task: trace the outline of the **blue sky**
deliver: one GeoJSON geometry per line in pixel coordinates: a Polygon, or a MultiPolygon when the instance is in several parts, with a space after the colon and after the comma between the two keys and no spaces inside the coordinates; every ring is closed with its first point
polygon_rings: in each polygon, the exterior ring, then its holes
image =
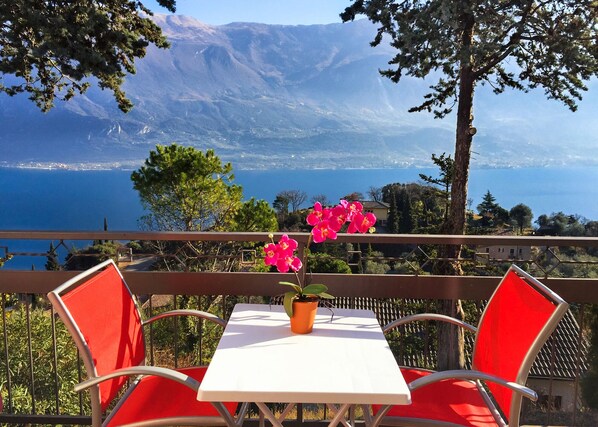
{"type": "MultiPolygon", "coordinates": [[[[341,22],[339,15],[353,1],[349,0],[177,0],[177,14],[191,16],[207,24],[218,25],[234,22],[256,22],[270,24],[298,25],[305,24],[324,24],[336,22],[341,22]]],[[[167,13],[166,9],[159,7],[155,0],[147,0],[142,2],[156,13],[167,13]]]]}

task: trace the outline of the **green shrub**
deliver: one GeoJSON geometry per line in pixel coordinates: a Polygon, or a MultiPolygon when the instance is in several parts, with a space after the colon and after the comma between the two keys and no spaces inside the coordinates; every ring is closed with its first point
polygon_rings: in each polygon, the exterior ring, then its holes
{"type": "MultiPolygon", "coordinates": [[[[12,413],[32,414],[33,397],[35,401],[35,408],[37,414],[79,414],[79,394],[73,390],[73,386],[79,382],[78,367],[78,357],[76,347],[68,332],[60,320],[56,320],[56,356],[54,351],[51,313],[49,309],[37,308],[30,310],[31,340],[31,356],[33,360],[33,386],[31,382],[31,373],[26,305],[19,303],[7,309],[6,325],[9,358],[8,362],[12,388],[12,413]],[[55,390],[58,390],[59,407],[56,408],[55,390]]],[[[0,361],[0,370],[3,374],[1,388],[5,411],[8,411],[7,368],[7,361],[3,357],[0,361]]],[[[6,354],[3,339],[0,343],[0,354],[6,354]]],[[[84,397],[84,410],[89,411],[89,401],[84,397]]]]}

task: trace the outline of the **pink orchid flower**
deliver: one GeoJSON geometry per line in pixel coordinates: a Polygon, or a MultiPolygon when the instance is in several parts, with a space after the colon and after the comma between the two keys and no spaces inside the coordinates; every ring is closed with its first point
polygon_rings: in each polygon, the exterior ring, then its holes
{"type": "Polygon", "coordinates": [[[265,254],[264,261],[266,265],[276,265],[278,258],[278,245],[277,245],[273,243],[268,243],[270,244],[265,245],[264,250],[265,254]]]}
{"type": "Polygon", "coordinates": [[[291,256],[298,246],[298,242],[296,240],[288,238],[288,235],[284,234],[279,241],[278,246],[278,251],[279,257],[291,256]]]}
{"type": "Polygon", "coordinates": [[[333,240],[337,238],[337,234],[334,228],[335,227],[331,227],[331,222],[327,220],[324,220],[319,223],[313,228],[312,233],[314,243],[319,243],[323,242],[328,239],[333,240]]]}
{"type": "Polygon", "coordinates": [[[292,256],[287,256],[283,257],[280,257],[277,262],[276,265],[279,272],[285,273],[289,271],[289,269],[296,272],[300,270],[302,266],[302,262],[298,257],[292,256]]]}
{"type": "Polygon", "coordinates": [[[368,213],[364,216],[361,212],[355,214],[348,228],[347,232],[350,233],[360,232],[361,233],[367,233],[371,227],[376,223],[376,216],[372,213],[368,213]]]}
{"type": "Polygon", "coordinates": [[[331,215],[329,220],[330,224],[330,228],[331,228],[336,232],[340,231],[341,227],[344,225],[347,220],[347,211],[342,205],[336,205],[332,210],[331,215]]]}
{"type": "Polygon", "coordinates": [[[347,215],[347,219],[348,221],[352,221],[355,216],[363,211],[363,205],[359,202],[352,202],[348,204],[347,209],[348,213],[347,215]]]}
{"type": "MultiPolygon", "coordinates": [[[[364,233],[369,232],[376,222],[376,218],[373,213],[362,214],[363,206],[360,202],[349,202],[342,199],[339,204],[331,208],[325,208],[318,202],[314,203],[314,207],[307,217],[307,223],[312,226],[311,236],[308,240],[307,247],[313,242],[320,243],[330,239],[334,241],[344,225],[349,221],[348,234],[357,232],[364,233]]],[[[297,274],[298,286],[286,281],[280,283],[293,286],[297,295],[303,295],[302,291],[305,284],[301,284],[302,279],[297,273],[303,268],[303,261],[294,254],[298,247],[298,242],[283,233],[278,243],[274,243],[272,233],[268,236],[273,242],[264,246],[264,261],[266,265],[275,266],[279,272],[286,273],[290,270],[297,274]]],[[[319,295],[324,298],[332,298],[326,292],[327,288],[323,285],[319,285],[319,295]]],[[[287,309],[285,304],[285,311],[292,317],[292,309],[287,309]]],[[[310,292],[314,291],[313,285],[311,285],[310,292]]]]}
{"type": "Polygon", "coordinates": [[[315,226],[322,221],[330,218],[331,214],[331,210],[327,208],[323,208],[320,202],[316,202],[312,211],[308,215],[306,221],[310,226],[315,226]]]}

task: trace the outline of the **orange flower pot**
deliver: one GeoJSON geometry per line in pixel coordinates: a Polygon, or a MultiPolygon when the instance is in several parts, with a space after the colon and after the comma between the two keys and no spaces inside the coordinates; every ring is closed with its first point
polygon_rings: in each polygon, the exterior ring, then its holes
{"type": "Polygon", "coordinates": [[[314,298],[306,301],[298,301],[300,300],[293,301],[293,315],[290,319],[291,331],[296,334],[308,334],[312,332],[314,322],[318,305],[318,299],[314,298]]]}

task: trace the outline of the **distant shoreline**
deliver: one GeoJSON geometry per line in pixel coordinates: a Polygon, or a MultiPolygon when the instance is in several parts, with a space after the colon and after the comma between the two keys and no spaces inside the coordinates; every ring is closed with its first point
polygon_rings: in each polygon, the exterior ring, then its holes
{"type": "MultiPolygon", "coordinates": [[[[31,170],[84,172],[99,171],[134,171],[143,165],[143,161],[123,164],[118,162],[112,163],[89,163],[69,164],[49,162],[51,163],[32,162],[31,164],[0,164],[0,168],[5,169],[31,170]]],[[[297,167],[293,168],[285,167],[272,167],[268,168],[264,167],[243,167],[243,165],[235,165],[232,161],[233,171],[253,171],[258,172],[281,171],[285,170],[306,172],[307,171],[340,171],[345,170],[349,171],[370,170],[394,170],[417,169],[433,169],[435,165],[429,164],[416,164],[389,166],[357,167],[297,167]]],[[[519,165],[521,164],[479,165],[472,165],[469,170],[489,170],[530,169],[555,168],[558,169],[581,168],[590,168],[594,167],[598,168],[598,164],[593,163],[583,164],[575,161],[575,164],[553,163],[519,165]]]]}
{"type": "MultiPolygon", "coordinates": [[[[142,213],[138,195],[134,190],[130,178],[131,170],[102,169],[88,170],[26,168],[22,167],[8,168],[4,164],[0,169],[0,201],[0,229],[26,229],[71,227],[77,229],[93,228],[102,223],[104,217],[108,217],[113,229],[129,229],[136,226],[136,220],[142,213]]],[[[529,205],[536,219],[539,215],[562,211],[567,214],[578,215],[598,221],[598,188],[595,184],[598,174],[598,168],[591,166],[564,166],[552,167],[473,168],[469,172],[468,197],[471,201],[470,208],[474,210],[487,191],[491,192],[501,207],[509,209],[520,203],[529,205]]],[[[382,187],[388,184],[420,182],[419,173],[436,176],[439,168],[430,167],[424,168],[413,167],[368,169],[254,170],[234,169],[235,183],[243,188],[244,199],[248,200],[252,197],[272,203],[280,191],[291,190],[306,191],[309,200],[313,195],[326,194],[329,200],[337,200],[353,192],[361,192],[365,197],[370,187],[382,187]]]]}

